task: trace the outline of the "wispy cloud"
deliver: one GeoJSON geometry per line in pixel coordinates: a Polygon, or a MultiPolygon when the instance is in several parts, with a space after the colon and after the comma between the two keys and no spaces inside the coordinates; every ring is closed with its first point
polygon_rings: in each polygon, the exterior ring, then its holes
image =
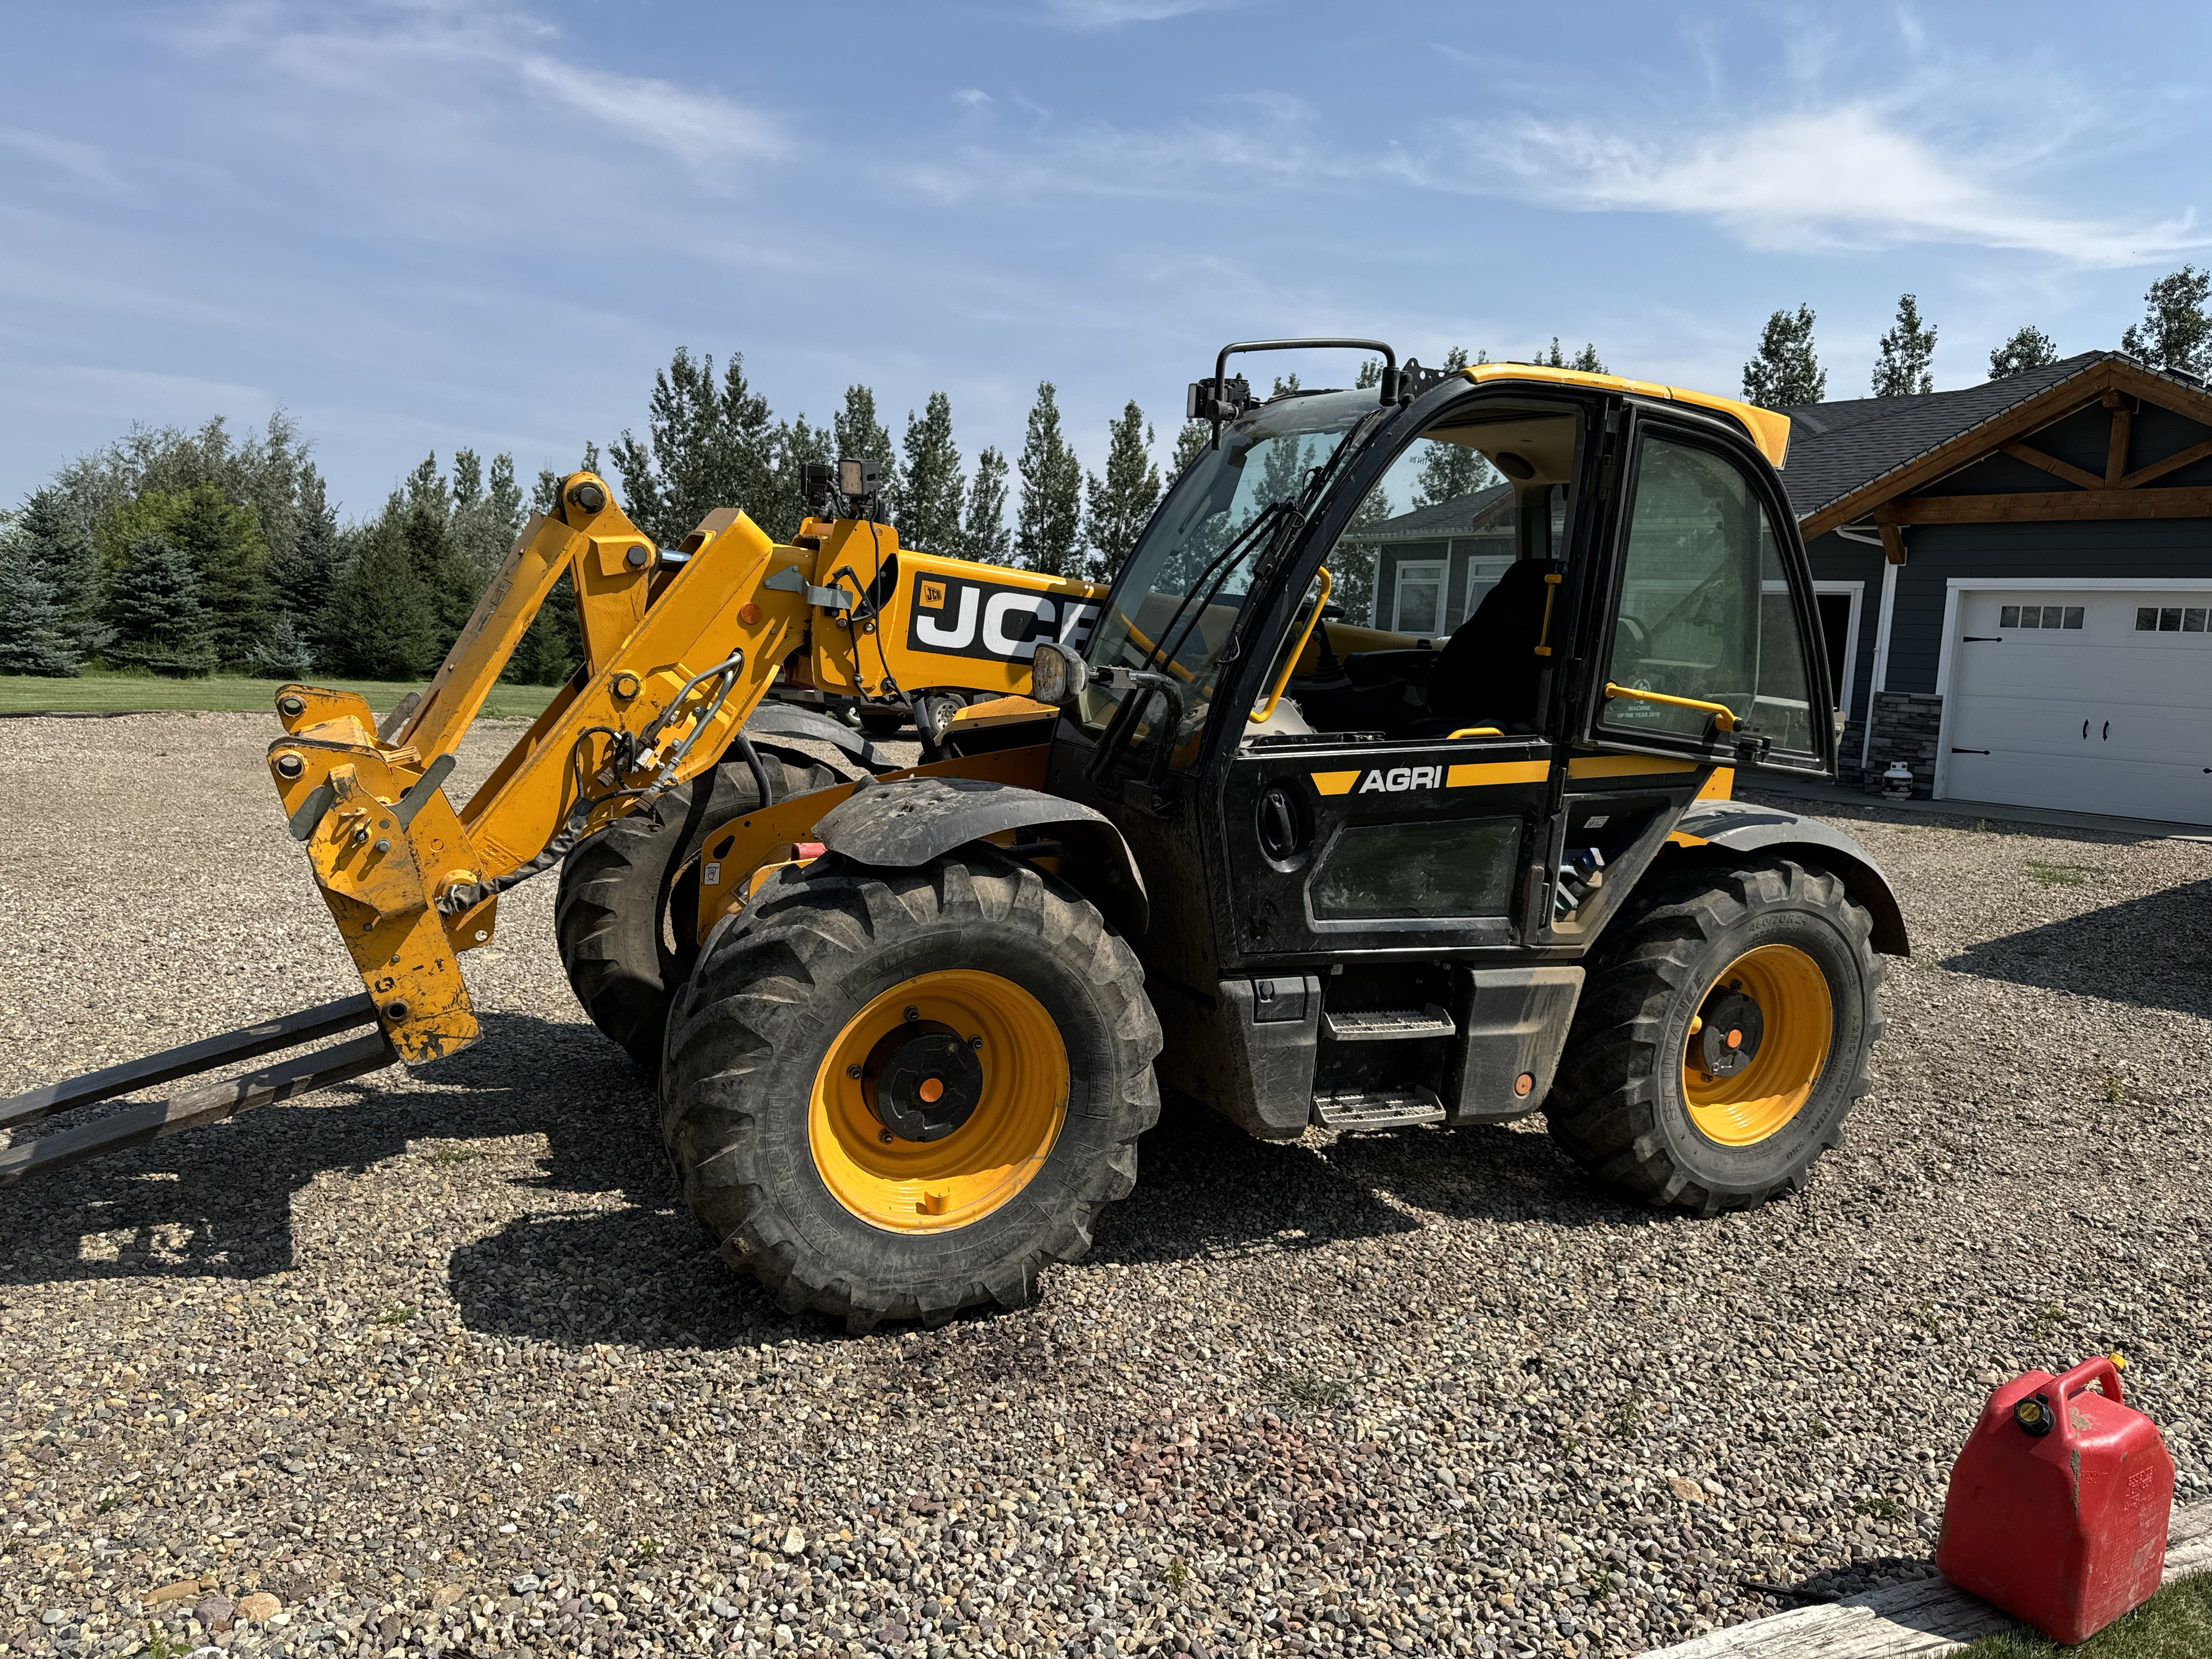
{"type": "Polygon", "coordinates": [[[518,69],[526,83],[575,110],[703,169],[732,160],[769,158],[782,154],[788,145],[776,125],[766,116],[712,93],[701,93],[659,79],[625,76],[566,64],[535,52],[520,59],[518,69]]]}
{"type": "Polygon", "coordinates": [[[1048,20],[1066,27],[1086,29],[1109,27],[1128,23],[1158,21],[1199,12],[1224,9],[1243,3],[1246,0],[1045,0],[1045,15],[1048,20]]]}
{"type": "Polygon", "coordinates": [[[1681,138],[1649,139],[1592,124],[1532,120],[1503,130],[1462,125],[1455,130],[1468,157],[1508,192],[1573,210],[1681,213],[1714,221],[1749,245],[1764,249],[1941,242],[2039,252],[2086,265],[2129,265],[2208,243],[2191,216],[2138,224],[2051,213],[2015,196],[1999,182],[2015,159],[1948,150],[1931,138],[1907,131],[1877,103],[1844,102],[1681,138]]]}
{"type": "Polygon", "coordinates": [[[0,148],[25,155],[84,181],[108,190],[120,190],[124,185],[107,163],[101,151],[89,143],[15,127],[0,127],[0,148]]]}
{"type": "Polygon", "coordinates": [[[1029,120],[1016,137],[1011,125],[1001,125],[995,140],[983,140],[906,169],[906,181],[927,198],[947,205],[981,193],[1194,199],[1257,185],[1314,185],[1376,171],[1376,164],[1352,158],[1330,143],[1313,108],[1300,99],[1281,94],[1249,94],[1224,100],[1224,120],[1186,121],[1156,128],[1116,126],[1094,122],[1061,127],[1033,106],[1023,106],[1029,120]]]}

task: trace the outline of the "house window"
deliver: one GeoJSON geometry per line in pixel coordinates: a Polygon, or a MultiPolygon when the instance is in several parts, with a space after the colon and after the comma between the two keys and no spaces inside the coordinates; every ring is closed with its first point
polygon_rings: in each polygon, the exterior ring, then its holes
{"type": "Polygon", "coordinates": [[[2135,631],[2203,633],[2208,631],[2208,609],[2203,607],[2139,607],[2136,613],[2135,631]]]}
{"type": "Polygon", "coordinates": [[[1433,637],[1443,632],[1443,614],[1444,601],[1443,562],[1425,561],[1400,564],[1396,573],[1393,629],[1401,633],[1433,637]]]}
{"type": "Polygon", "coordinates": [[[2025,629],[2082,629],[2086,608],[2080,606],[2003,605],[2000,607],[2000,629],[2019,628],[2025,629]]]}

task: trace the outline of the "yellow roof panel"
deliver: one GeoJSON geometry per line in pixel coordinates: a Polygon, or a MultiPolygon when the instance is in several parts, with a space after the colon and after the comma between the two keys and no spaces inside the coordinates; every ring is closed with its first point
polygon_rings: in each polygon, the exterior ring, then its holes
{"type": "Polygon", "coordinates": [[[1475,383],[1502,380],[1529,380],[1603,389],[1659,399],[1680,402],[1726,415],[1744,428],[1763,455],[1778,468],[1784,465],[1791,428],[1788,416],[1719,395],[1613,375],[1532,364],[1494,362],[1468,366],[1463,372],[1475,383]]]}

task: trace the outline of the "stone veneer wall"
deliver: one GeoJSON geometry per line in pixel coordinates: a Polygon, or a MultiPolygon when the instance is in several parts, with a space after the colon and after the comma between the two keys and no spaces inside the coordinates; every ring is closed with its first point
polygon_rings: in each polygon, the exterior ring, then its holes
{"type": "Polygon", "coordinates": [[[1914,798],[1932,799],[1942,708],[1942,697],[1931,694],[1884,691],[1875,694],[1871,701],[1872,736],[1861,787],[1869,793],[1881,793],[1882,776],[1893,762],[1902,759],[1912,772],[1914,798]]]}

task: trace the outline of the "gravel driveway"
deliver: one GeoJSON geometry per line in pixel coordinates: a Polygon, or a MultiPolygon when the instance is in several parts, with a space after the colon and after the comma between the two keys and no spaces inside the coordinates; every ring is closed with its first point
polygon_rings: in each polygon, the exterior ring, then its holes
{"type": "MultiPolygon", "coordinates": [[[[1847,816],[1902,891],[1917,954],[1893,969],[1875,1092],[1802,1198],[1714,1221],[1646,1212],[1593,1189],[1533,1125],[1260,1145],[1173,1103],[1087,1261],[1049,1273],[1033,1310],[860,1338],[779,1310],[721,1267],[675,1199],[639,1074],[579,1017],[551,949],[550,878],[505,899],[499,941],[469,958],[486,1040],[415,1074],[392,1072],[0,1194],[0,1644],[26,1652],[397,1652],[532,1648],[659,1652],[1633,1652],[1778,1606],[1759,1585],[1834,1590],[1923,1571],[1948,1463],[1990,1382],[2118,1346],[2180,1462],[2184,1498],[2206,1496],[2206,1041],[2212,1024],[2212,847],[1899,819],[1874,806],[1847,816]]],[[[272,723],[253,716],[167,716],[0,725],[0,1093],[349,992],[354,981],[260,769],[272,723]]],[[[464,762],[479,777],[520,728],[482,726],[464,762]]]]}

